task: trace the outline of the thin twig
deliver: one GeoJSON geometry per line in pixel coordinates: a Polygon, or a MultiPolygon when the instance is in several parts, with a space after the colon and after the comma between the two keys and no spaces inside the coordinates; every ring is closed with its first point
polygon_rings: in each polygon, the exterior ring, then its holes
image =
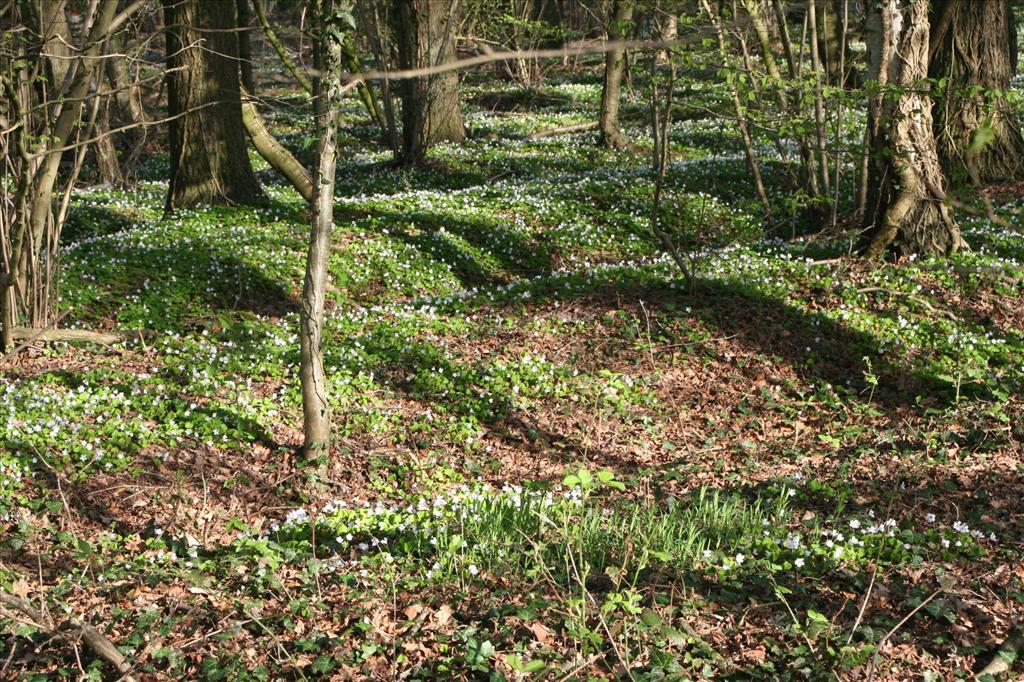
{"type": "Polygon", "coordinates": [[[871,594],[876,577],[878,568],[876,564],[872,572],[872,576],[863,601],[854,624],[847,641],[846,645],[849,646],[860,623],[871,595],[871,594]]]}
{"type": "Polygon", "coordinates": [[[884,646],[892,635],[920,610],[937,596],[944,591],[940,588],[931,593],[927,598],[915,607],[891,629],[886,634],[879,642],[878,644],[869,669],[868,682],[873,681],[879,657],[884,646]]]}

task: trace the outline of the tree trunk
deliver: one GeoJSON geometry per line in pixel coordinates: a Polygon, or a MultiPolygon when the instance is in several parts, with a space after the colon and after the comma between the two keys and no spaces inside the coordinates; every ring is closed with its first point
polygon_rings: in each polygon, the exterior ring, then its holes
{"type": "MultiPolygon", "coordinates": [[[[63,156],[75,130],[81,126],[88,137],[92,126],[82,124],[82,113],[90,85],[103,59],[102,48],[116,13],[118,0],[104,0],[95,6],[94,18],[82,50],[68,66],[61,99],[36,100],[43,94],[26,79],[32,58],[26,53],[16,82],[2,78],[10,113],[17,122],[14,130],[19,162],[10,181],[16,188],[12,218],[6,239],[6,257],[0,276],[0,342],[5,351],[13,341],[13,328],[18,320],[18,303],[29,313],[30,323],[41,326],[56,322],[59,267],[55,254],[63,218],[62,211],[54,211],[54,190],[63,156]],[[37,130],[33,122],[43,110],[46,114],[42,128],[37,130]]],[[[77,160],[69,182],[73,180],[79,166],[77,160]]],[[[46,32],[41,27],[35,27],[41,36],[46,32]]]]}
{"type": "Polygon", "coordinates": [[[99,110],[95,125],[95,133],[98,138],[93,145],[93,150],[98,174],[101,182],[114,187],[120,187],[125,183],[117,153],[110,130],[109,101],[101,101],[99,105],[99,110]]]}
{"type": "Polygon", "coordinates": [[[869,101],[868,123],[871,134],[874,163],[869,184],[872,189],[864,224],[869,228],[863,253],[868,258],[880,258],[895,241],[901,255],[942,256],[958,251],[965,246],[945,195],[944,180],[933,132],[930,97],[921,91],[920,84],[928,75],[929,21],[927,4],[910,0],[886,0],[878,6],[872,5],[866,19],[869,68],[867,77],[881,86],[869,101]],[[887,85],[898,89],[897,94],[886,94],[887,85]]]}
{"type": "Polygon", "coordinates": [[[1009,17],[1007,25],[1008,33],[1008,40],[1010,52],[1011,71],[1014,76],[1018,73],[1019,59],[1019,45],[1017,23],[1017,19],[1013,3],[1013,0],[1006,0],[1006,11],[1009,17]]]}
{"type": "Polygon", "coordinates": [[[240,68],[240,81],[243,88],[250,93],[256,92],[253,72],[252,51],[251,47],[252,15],[249,0],[236,0],[238,31],[238,53],[240,68]]]}
{"type": "Polygon", "coordinates": [[[1008,0],[936,0],[933,5],[937,33],[931,41],[932,59],[929,70],[929,77],[948,80],[948,85],[942,98],[935,103],[934,113],[939,155],[944,169],[953,178],[972,176],[981,182],[1011,180],[1024,172],[1024,142],[1012,107],[999,93],[1009,91],[1014,69],[1011,55],[1010,30],[1014,18],[1008,0]],[[987,144],[978,149],[970,149],[977,136],[978,143],[991,136],[987,144]]]}
{"type": "Polygon", "coordinates": [[[173,117],[169,123],[171,175],[167,201],[168,210],[200,204],[255,204],[264,198],[249,161],[242,119],[235,7],[234,2],[198,0],[163,0],[167,41],[168,66],[167,83],[169,113],[173,117]]]}
{"type": "MultiPolygon", "coordinates": [[[[448,141],[460,142],[466,138],[461,114],[458,89],[459,78],[457,72],[450,71],[434,75],[401,80],[400,94],[402,102],[402,143],[399,161],[406,164],[419,164],[425,160],[427,148],[439,142],[448,141]]],[[[429,0],[396,0],[395,13],[400,69],[424,68],[454,61],[457,0],[442,3],[429,0]]]]}
{"type": "Polygon", "coordinates": [[[331,421],[326,378],[323,365],[322,338],[331,232],[333,227],[334,182],[337,158],[337,121],[343,94],[341,79],[341,44],[331,33],[328,22],[335,16],[335,0],[318,0],[313,12],[320,38],[316,42],[314,58],[317,76],[314,82],[314,113],[318,141],[317,156],[318,161],[314,181],[314,209],[300,315],[300,374],[304,419],[304,455],[309,458],[329,453],[331,421]]]}
{"type": "MultiPolygon", "coordinates": [[[[621,92],[621,84],[625,63],[625,48],[615,48],[608,51],[605,58],[605,73],[599,117],[599,145],[613,149],[624,149],[630,144],[620,130],[618,117],[621,92]]],[[[609,41],[621,41],[627,34],[628,25],[632,18],[634,7],[632,0],[615,0],[611,12],[607,33],[609,41]]]]}
{"type": "MultiPolygon", "coordinates": [[[[115,121],[120,125],[137,125],[145,121],[139,86],[131,80],[126,59],[121,57],[106,60],[106,77],[109,85],[113,91],[113,95],[116,106],[116,114],[115,121]]],[[[146,136],[146,129],[142,127],[135,127],[122,132],[131,143],[132,150],[129,155],[129,161],[137,157],[146,136]]],[[[113,53],[122,53],[125,49],[125,42],[121,33],[117,33],[108,39],[108,49],[113,53]]]]}

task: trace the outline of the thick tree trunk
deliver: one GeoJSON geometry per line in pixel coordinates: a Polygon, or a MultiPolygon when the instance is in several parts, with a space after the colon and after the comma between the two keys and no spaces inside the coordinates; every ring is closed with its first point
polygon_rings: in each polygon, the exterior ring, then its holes
{"type": "MultiPolygon", "coordinates": [[[[459,76],[454,70],[434,75],[401,80],[400,94],[402,102],[402,143],[399,161],[406,164],[422,163],[430,146],[443,141],[461,142],[466,138],[461,114],[458,88],[459,76]]],[[[395,13],[400,69],[410,69],[434,66],[454,61],[457,1],[435,2],[428,0],[396,0],[395,13]]]]}
{"type": "Polygon", "coordinates": [[[927,76],[929,37],[929,17],[926,3],[909,0],[886,0],[877,6],[872,5],[866,21],[869,65],[868,78],[882,86],[869,102],[868,123],[871,134],[874,163],[871,169],[871,188],[865,222],[869,229],[863,253],[867,258],[880,258],[895,241],[902,255],[935,256],[949,255],[965,246],[945,195],[945,181],[939,162],[932,122],[930,97],[919,86],[927,76]],[[897,95],[885,94],[887,85],[899,89],[897,95]]]}
{"type": "Polygon", "coordinates": [[[1013,75],[1018,74],[1019,60],[1019,44],[1016,14],[1014,9],[1013,0],[1006,0],[1006,11],[1009,17],[1007,25],[1008,33],[1008,40],[1010,52],[1011,70],[1013,75]]]}
{"type": "Polygon", "coordinates": [[[1014,69],[1011,55],[1010,26],[1013,22],[1012,8],[1006,0],[934,0],[933,9],[937,32],[931,42],[932,59],[929,70],[929,77],[948,80],[949,85],[941,99],[935,102],[934,114],[939,154],[943,167],[952,178],[973,176],[981,182],[1006,180],[1021,176],[1024,171],[1024,142],[1012,108],[1003,97],[988,93],[1009,91],[1014,69]],[[975,152],[970,149],[978,132],[991,140],[975,152]]]}
{"type": "MultiPolygon", "coordinates": [[[[599,142],[601,146],[613,149],[624,149],[630,144],[620,130],[618,117],[621,92],[621,83],[625,65],[626,51],[622,48],[613,48],[605,54],[605,73],[599,117],[599,142]]],[[[621,41],[627,34],[627,25],[632,19],[634,8],[632,0],[615,0],[611,12],[607,33],[609,41],[621,41]]]]}
{"type": "MultiPolygon", "coordinates": [[[[137,125],[144,121],[145,117],[141,103],[141,97],[138,86],[131,80],[126,59],[119,57],[106,60],[106,76],[108,83],[113,91],[113,96],[116,103],[116,121],[121,125],[137,125]]],[[[110,37],[108,41],[108,50],[114,53],[120,53],[124,51],[125,47],[123,39],[119,33],[110,37]]],[[[145,137],[144,128],[133,128],[124,132],[132,139],[134,145],[139,143],[145,137]]]]}
{"type": "Polygon", "coordinates": [[[36,0],[36,8],[41,36],[44,42],[43,52],[47,57],[49,76],[48,90],[50,97],[56,99],[61,90],[68,85],[65,82],[69,68],[73,63],[75,47],[75,42],[72,37],[70,27],[66,19],[66,0],[36,0]]]}
{"type": "Polygon", "coordinates": [[[102,182],[111,186],[118,187],[125,183],[117,153],[110,130],[109,102],[104,101],[99,103],[99,110],[95,125],[95,133],[98,138],[93,146],[93,150],[98,174],[102,182]]]}
{"type": "Polygon", "coordinates": [[[331,233],[333,226],[334,183],[337,158],[337,124],[342,96],[341,71],[341,44],[330,36],[327,22],[335,16],[335,0],[318,0],[314,9],[314,16],[319,34],[315,50],[315,63],[318,76],[314,82],[314,112],[318,143],[317,157],[318,161],[314,182],[314,209],[300,315],[300,374],[304,419],[304,454],[310,458],[329,453],[331,422],[326,376],[323,365],[322,338],[331,233]]]}
{"type": "Polygon", "coordinates": [[[235,7],[234,2],[198,0],[163,0],[167,41],[168,66],[167,83],[169,114],[174,117],[169,123],[171,173],[167,204],[168,210],[200,204],[251,204],[261,202],[263,195],[249,161],[242,120],[235,7]]]}

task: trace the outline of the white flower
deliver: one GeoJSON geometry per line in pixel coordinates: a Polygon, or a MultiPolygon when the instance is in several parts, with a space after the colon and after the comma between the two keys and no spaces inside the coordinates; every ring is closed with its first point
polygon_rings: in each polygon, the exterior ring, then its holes
{"type": "Polygon", "coordinates": [[[941,546],[944,548],[949,548],[950,544],[949,540],[945,538],[941,538],[941,546]]]}
{"type": "Polygon", "coordinates": [[[800,568],[804,566],[805,562],[806,561],[802,558],[799,558],[795,559],[794,564],[797,568],[800,568]]]}
{"type": "Polygon", "coordinates": [[[741,553],[738,553],[735,557],[735,561],[737,565],[742,565],[742,564],[745,560],[745,555],[741,553]]]}
{"type": "Polygon", "coordinates": [[[859,520],[857,519],[850,519],[849,524],[850,528],[855,529],[859,528],[861,524],[859,520]]]}
{"type": "Polygon", "coordinates": [[[469,573],[474,576],[478,574],[480,572],[479,571],[478,567],[474,564],[470,564],[468,568],[469,573]]]}
{"type": "Polygon", "coordinates": [[[936,518],[935,514],[931,513],[927,513],[925,516],[925,521],[930,524],[935,522],[936,518]]]}

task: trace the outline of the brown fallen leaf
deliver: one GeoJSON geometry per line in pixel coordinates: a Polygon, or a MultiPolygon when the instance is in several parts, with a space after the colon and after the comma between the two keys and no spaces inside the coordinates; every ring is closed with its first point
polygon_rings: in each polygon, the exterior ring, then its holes
{"type": "Polygon", "coordinates": [[[443,627],[445,625],[452,619],[453,611],[449,605],[445,604],[438,608],[435,612],[433,616],[434,623],[439,627],[443,627]]]}
{"type": "Polygon", "coordinates": [[[535,621],[529,625],[529,628],[539,643],[543,645],[548,646],[552,643],[553,639],[551,631],[543,624],[539,621],[535,621]]]}

